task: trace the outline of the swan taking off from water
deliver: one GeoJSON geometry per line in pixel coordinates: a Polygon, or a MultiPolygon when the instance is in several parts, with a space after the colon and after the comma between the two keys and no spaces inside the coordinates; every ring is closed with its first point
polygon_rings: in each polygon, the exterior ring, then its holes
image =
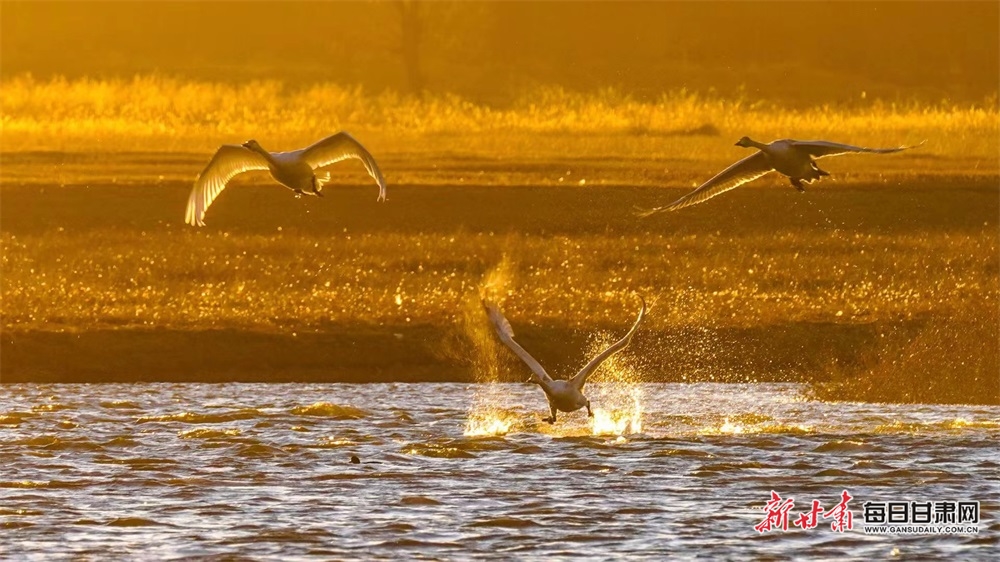
{"type": "Polygon", "coordinates": [[[384,201],[386,196],[386,184],[379,167],[370,153],[347,132],[341,131],[306,148],[288,152],[268,152],[255,140],[250,140],[240,145],[222,145],[196,181],[188,200],[184,221],[191,225],[203,226],[206,210],[219,195],[233,177],[244,172],[256,170],[269,170],[271,175],[276,181],[300,195],[304,194],[322,196],[321,190],[330,177],[328,172],[316,173],[316,170],[343,160],[353,158],[361,160],[369,173],[379,186],[378,201],[384,201]]]}
{"type": "Polygon", "coordinates": [[[781,173],[789,177],[793,186],[800,191],[804,191],[803,182],[809,183],[829,174],[818,167],[813,159],[852,153],[893,153],[915,147],[911,146],[879,149],[860,147],[826,141],[801,141],[786,139],[773,141],[769,144],[759,143],[744,135],[735,145],[743,147],[759,149],[756,153],[735,163],[688,194],[668,205],[642,212],[639,216],[644,217],[660,212],[676,210],[702,202],[774,171],[781,173]]]}
{"type": "Polygon", "coordinates": [[[628,345],[643,319],[647,308],[644,299],[640,298],[642,307],[634,324],[624,337],[607,348],[595,357],[572,378],[568,380],[556,380],[551,378],[540,364],[523,348],[514,339],[514,333],[509,323],[495,304],[485,299],[482,303],[499,337],[532,371],[532,375],[528,382],[538,384],[545,393],[549,403],[551,416],[543,419],[551,424],[555,422],[557,410],[570,413],[586,406],[588,416],[593,416],[589,400],[583,395],[582,391],[588,377],[605,361],[628,345]]]}

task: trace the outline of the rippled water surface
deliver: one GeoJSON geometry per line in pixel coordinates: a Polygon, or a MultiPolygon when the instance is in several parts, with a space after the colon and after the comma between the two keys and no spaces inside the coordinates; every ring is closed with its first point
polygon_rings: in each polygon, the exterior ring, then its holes
{"type": "Polygon", "coordinates": [[[650,557],[835,557],[991,559],[996,553],[998,536],[1000,407],[891,405],[802,401],[798,385],[653,384],[632,386],[624,395],[595,385],[587,390],[597,410],[592,421],[582,412],[563,414],[554,426],[539,421],[548,412],[541,392],[528,385],[401,384],[397,385],[136,384],[132,385],[0,385],[0,556],[18,560],[81,556],[94,559],[240,555],[255,559],[334,558],[371,559],[650,557]],[[871,500],[982,501],[978,535],[870,536],[860,531],[861,503],[871,500]],[[815,498],[832,507],[846,488],[854,498],[855,530],[836,534],[825,521],[817,529],[759,534],[754,530],[771,489],[796,500],[796,512],[815,498]]]}

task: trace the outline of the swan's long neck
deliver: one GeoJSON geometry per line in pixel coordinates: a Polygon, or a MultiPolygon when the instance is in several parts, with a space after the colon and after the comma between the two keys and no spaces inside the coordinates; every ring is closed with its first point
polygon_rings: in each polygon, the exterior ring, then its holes
{"type": "Polygon", "coordinates": [[[766,151],[769,145],[762,143],[758,142],[748,138],[747,141],[749,145],[762,151],[766,151]]]}
{"type": "Polygon", "coordinates": [[[277,163],[273,156],[269,152],[264,149],[258,144],[255,144],[249,147],[252,150],[263,156],[268,162],[272,167],[276,167],[277,163]]]}

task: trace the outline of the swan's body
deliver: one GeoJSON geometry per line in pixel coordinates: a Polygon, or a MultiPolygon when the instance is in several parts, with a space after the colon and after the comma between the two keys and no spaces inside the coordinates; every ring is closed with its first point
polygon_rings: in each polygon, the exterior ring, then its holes
{"type": "Polygon", "coordinates": [[[354,158],[362,161],[368,172],[379,186],[378,201],[384,200],[386,195],[386,183],[372,155],[348,133],[343,131],[317,142],[306,148],[289,152],[268,152],[254,139],[240,145],[222,145],[196,181],[189,198],[185,218],[187,224],[203,226],[205,212],[234,176],[245,172],[256,170],[268,170],[274,179],[297,194],[321,196],[322,187],[329,179],[329,173],[315,170],[346,159],[354,158]]]}
{"type": "Polygon", "coordinates": [[[496,305],[484,299],[483,304],[499,338],[532,370],[532,376],[528,382],[538,384],[546,394],[550,408],[550,417],[543,419],[549,423],[556,422],[556,411],[571,412],[586,407],[589,416],[593,416],[589,401],[584,395],[582,391],[587,379],[603,362],[628,345],[643,319],[646,311],[646,302],[640,297],[642,306],[637,319],[628,333],[620,340],[610,346],[595,357],[574,376],[568,380],[560,380],[552,379],[538,362],[514,340],[514,333],[509,323],[496,305]]]}
{"type": "Polygon", "coordinates": [[[668,205],[643,212],[641,216],[645,217],[659,212],[676,210],[699,203],[774,171],[778,172],[790,178],[791,183],[799,192],[804,191],[803,183],[810,183],[829,174],[817,166],[815,159],[851,153],[892,153],[902,151],[914,147],[906,146],[895,148],[875,149],[824,141],[801,141],[786,139],[773,141],[769,145],[754,141],[748,137],[743,137],[735,145],[739,146],[759,149],[757,152],[733,164],[688,194],[668,205]]]}

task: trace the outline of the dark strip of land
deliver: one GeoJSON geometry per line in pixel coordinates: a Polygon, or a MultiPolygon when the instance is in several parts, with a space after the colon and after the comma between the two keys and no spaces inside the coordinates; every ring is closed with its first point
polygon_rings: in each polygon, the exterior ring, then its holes
{"type": "MultiPolygon", "coordinates": [[[[458,331],[432,326],[388,326],[381,328],[356,324],[322,332],[283,334],[229,330],[93,330],[78,332],[29,331],[3,334],[0,344],[4,383],[43,382],[476,382],[478,375],[476,347],[458,331]]],[[[810,323],[737,329],[644,331],[637,335],[628,353],[643,366],[639,371],[647,382],[705,381],[736,382],[762,381],[807,382],[827,380],[830,364],[855,365],[862,351],[875,345],[879,331],[876,325],[810,323]]],[[[520,328],[517,338],[555,375],[573,375],[588,359],[590,333],[553,326],[520,328]]],[[[528,371],[511,359],[506,380],[523,382],[528,371]]]]}

